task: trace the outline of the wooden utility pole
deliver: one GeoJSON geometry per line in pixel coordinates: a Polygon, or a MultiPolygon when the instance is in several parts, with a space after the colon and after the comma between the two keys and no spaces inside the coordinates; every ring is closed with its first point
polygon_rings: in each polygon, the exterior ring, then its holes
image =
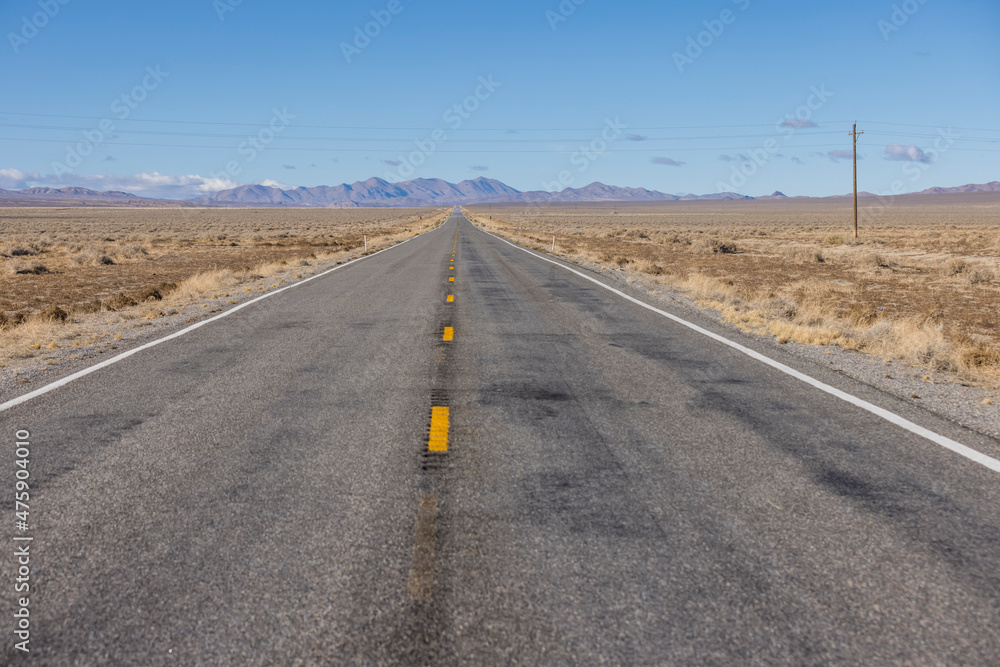
{"type": "Polygon", "coordinates": [[[854,230],[853,235],[854,239],[858,239],[858,197],[857,174],[857,145],[858,137],[865,132],[857,132],[857,124],[854,123],[851,135],[853,140],[853,176],[854,186],[853,190],[854,196],[854,230]]]}

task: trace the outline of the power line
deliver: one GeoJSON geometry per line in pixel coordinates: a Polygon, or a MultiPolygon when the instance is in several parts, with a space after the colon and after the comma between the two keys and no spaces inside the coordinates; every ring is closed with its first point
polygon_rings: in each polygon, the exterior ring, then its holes
{"type": "MultiPolygon", "coordinates": [[[[941,134],[927,134],[911,133],[895,132],[869,131],[868,134],[879,136],[886,136],[912,138],[938,138],[942,136],[941,134]]],[[[996,143],[1000,142],[1000,138],[969,137],[959,136],[947,137],[954,141],[974,141],[986,143],[996,143]]]]}
{"type": "MultiPolygon", "coordinates": [[[[124,130],[115,128],[112,134],[122,134],[196,137],[211,138],[247,138],[247,134],[230,134],[164,131],[160,130],[124,130]]],[[[376,142],[397,141],[413,141],[409,138],[367,137],[335,137],[282,135],[273,140],[315,141],[376,142]]],[[[639,143],[666,141],[721,140],[759,138],[769,138],[775,135],[769,134],[691,136],[687,137],[644,137],[640,140],[625,140],[639,143]]],[[[450,139],[448,143],[555,143],[580,141],[586,143],[588,139],[450,139]]],[[[12,128],[79,132],[92,131],[93,127],[77,127],[7,123],[0,123],[0,127],[12,128]]],[[[939,138],[941,134],[929,134],[875,131],[868,132],[876,136],[893,136],[909,138],[939,138]]],[[[950,138],[956,141],[974,141],[988,143],[1000,143],[1000,138],[956,136],[950,138]]],[[[838,131],[811,132],[808,136],[831,135],[841,133],[838,131]]]]}
{"type": "MultiPolygon", "coordinates": [[[[679,147],[647,149],[609,149],[609,152],[622,153],[649,153],[691,151],[697,152],[744,151],[754,149],[745,145],[733,147],[679,147]]],[[[209,149],[220,150],[235,150],[233,145],[216,146],[200,144],[140,143],[105,141],[101,145],[110,146],[120,146],[209,149]]],[[[370,149],[279,147],[269,145],[266,150],[283,151],[342,152],[355,152],[404,153],[411,148],[395,149],[370,149]]],[[[575,151],[570,149],[564,150],[490,150],[441,150],[437,153],[509,153],[514,154],[523,153],[538,154],[545,153],[568,154],[575,151]]],[[[57,143],[71,146],[74,142],[60,139],[34,139],[18,137],[0,137],[0,141],[40,143],[57,143]]],[[[811,148],[841,148],[842,144],[812,144],[789,146],[786,149],[811,148]]],[[[985,152],[1000,152],[1000,149],[952,148],[948,151],[985,152]]]]}
{"type": "Polygon", "coordinates": [[[928,125],[916,124],[879,122],[875,121],[862,121],[867,124],[907,127],[927,128],[936,129],[947,129],[969,131],[1000,132],[1000,129],[994,128],[979,128],[957,127],[946,125],[928,125]]]}
{"type": "MultiPolygon", "coordinates": [[[[759,127],[774,127],[780,125],[783,120],[776,123],[754,124],[672,126],[650,127],[629,126],[625,129],[631,131],[655,131],[701,129],[729,129],[759,127]]],[[[215,125],[239,127],[263,127],[267,123],[255,123],[208,121],[192,121],[172,119],[149,119],[129,118],[119,122],[156,123],[197,125],[215,125]]],[[[449,131],[543,132],[601,132],[605,127],[563,128],[506,128],[467,128],[449,129],[449,131]]],[[[441,127],[398,127],[364,126],[310,125],[295,124],[295,128],[346,130],[379,130],[431,132],[441,127]]],[[[92,116],[28,113],[0,111],[0,115],[57,118],[100,121],[109,120],[107,116],[92,116]]],[[[846,121],[827,121],[825,125],[842,124],[846,121]]]]}
{"type": "MultiPolygon", "coordinates": [[[[648,153],[670,151],[739,151],[752,150],[752,147],[739,146],[737,147],[692,147],[641,149],[609,149],[609,152],[624,153],[648,153]]],[[[267,150],[284,151],[354,152],[369,152],[404,153],[411,150],[411,146],[400,149],[359,149],[288,147],[276,147],[268,144],[267,150]]],[[[125,146],[214,149],[221,150],[234,150],[233,145],[223,146],[173,144],[163,143],[140,143],[105,141],[101,145],[112,146],[125,146]]],[[[489,149],[487,150],[439,150],[438,153],[562,153],[569,154],[576,149],[556,150],[501,150],[489,149]]],[[[0,137],[0,141],[13,141],[55,143],[72,146],[72,141],[53,139],[34,139],[15,137],[0,137]]],[[[795,146],[790,148],[836,148],[842,144],[816,144],[795,146]]]]}
{"type": "MultiPolygon", "coordinates": [[[[222,138],[247,138],[247,134],[222,134],[152,130],[124,130],[115,128],[111,134],[126,134],[222,138]]],[[[327,137],[282,135],[275,137],[275,140],[326,141],[412,141],[411,138],[361,137],[327,137]]],[[[773,137],[773,134],[752,134],[750,135],[702,136],[682,137],[644,137],[640,140],[625,140],[634,142],[661,141],[687,141],[694,140],[764,138],[773,137]]],[[[592,139],[448,139],[449,143],[552,143],[572,141],[588,142],[592,139]]],[[[30,129],[80,132],[93,131],[93,127],[76,127],[6,123],[0,123],[0,127],[30,129]]],[[[839,134],[839,131],[810,132],[810,136],[839,134]]]]}
{"type": "MultiPolygon", "coordinates": [[[[155,123],[192,125],[211,125],[241,127],[261,127],[267,123],[255,123],[195,120],[127,118],[118,122],[155,123]]],[[[774,127],[781,124],[780,120],[776,123],[714,125],[688,125],[645,127],[627,127],[631,131],[648,130],[727,129],[761,127],[774,127]]],[[[350,126],[346,125],[301,125],[295,124],[297,128],[347,130],[431,131],[440,128],[428,127],[350,126]]],[[[506,127],[502,128],[459,128],[451,131],[495,131],[499,132],[536,131],[554,132],[585,131],[601,131],[602,127],[567,128],[563,127],[537,128],[521,128],[506,127]]],[[[956,130],[1000,133],[1000,128],[982,128],[956,127],[945,124],[933,125],[874,121],[858,121],[871,125],[941,129],[946,128],[956,130]]],[[[108,116],[96,116],[16,112],[0,110],[0,115],[85,120],[107,120],[108,116]]],[[[835,120],[825,121],[821,125],[839,125],[848,124],[852,121],[835,120]]],[[[804,130],[813,128],[799,128],[804,130]]]]}

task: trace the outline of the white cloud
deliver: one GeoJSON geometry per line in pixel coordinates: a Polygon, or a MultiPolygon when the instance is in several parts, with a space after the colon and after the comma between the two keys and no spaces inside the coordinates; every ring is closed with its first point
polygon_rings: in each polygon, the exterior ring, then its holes
{"type": "Polygon", "coordinates": [[[780,127],[785,128],[795,129],[814,128],[818,127],[818,124],[810,120],[795,118],[786,118],[780,125],[780,127]]]}
{"type": "Polygon", "coordinates": [[[271,179],[267,179],[257,182],[258,185],[286,190],[294,189],[294,186],[287,184],[271,179]]]}
{"type": "Polygon", "coordinates": [[[42,175],[36,172],[28,174],[16,169],[0,169],[0,187],[7,189],[21,189],[34,186],[44,186],[57,187],[80,186],[99,191],[126,191],[143,197],[181,199],[235,187],[241,184],[227,178],[205,177],[198,175],[172,175],[155,172],[126,175],[84,174],[42,175]]]}
{"type": "Polygon", "coordinates": [[[197,193],[208,193],[237,187],[242,184],[226,178],[204,178],[197,176],[196,178],[202,179],[202,183],[197,186],[197,193]]]}
{"type": "Polygon", "coordinates": [[[156,172],[144,173],[129,175],[75,175],[67,176],[68,180],[60,185],[79,185],[96,190],[121,190],[147,197],[179,199],[235,187],[240,184],[227,178],[205,177],[198,175],[172,175],[156,172]]]}
{"type": "Polygon", "coordinates": [[[27,188],[40,182],[39,174],[37,172],[33,173],[26,173],[16,169],[0,169],[0,188],[14,190],[27,188]]]}
{"type": "Polygon", "coordinates": [[[652,163],[660,165],[669,166],[673,166],[678,167],[684,165],[685,163],[677,161],[673,159],[666,157],[656,157],[652,159],[652,163]]]}
{"type": "Polygon", "coordinates": [[[931,161],[924,152],[918,147],[914,145],[904,146],[897,144],[889,144],[886,149],[886,159],[891,160],[928,163],[931,161]]]}
{"type": "MultiPolygon", "coordinates": [[[[827,153],[827,157],[829,157],[833,162],[837,162],[840,160],[848,160],[853,159],[853,151],[847,150],[832,150],[827,153]]],[[[858,159],[862,159],[860,155],[858,159]]]]}

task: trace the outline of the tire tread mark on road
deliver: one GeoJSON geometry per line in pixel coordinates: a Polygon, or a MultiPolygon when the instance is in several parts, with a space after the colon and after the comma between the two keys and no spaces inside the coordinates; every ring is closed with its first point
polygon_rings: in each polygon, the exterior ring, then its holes
{"type": "MultiPolygon", "coordinates": [[[[497,398],[507,401],[524,401],[530,412],[539,413],[541,417],[554,416],[558,411],[553,405],[568,405],[574,414],[574,429],[581,433],[580,442],[587,442],[599,455],[585,457],[569,472],[550,470],[527,476],[521,482],[527,506],[538,508],[535,519],[544,522],[554,519],[574,532],[593,531],[625,537],[644,535],[665,536],[664,530],[652,512],[629,492],[634,481],[610,443],[590,417],[588,407],[567,380],[559,363],[566,338],[574,335],[562,332],[558,334],[514,334],[531,341],[532,363],[545,368],[538,374],[546,378],[545,386],[528,385],[487,387],[480,393],[480,403],[487,403],[497,398]],[[628,516],[621,515],[615,509],[628,506],[628,516]],[[597,506],[593,502],[594,498],[601,499],[597,506]]],[[[535,303],[545,303],[538,290],[550,291],[550,287],[540,286],[499,252],[490,257],[476,256],[477,279],[492,286],[491,290],[503,297],[495,304],[500,320],[506,322],[536,321],[535,313],[527,311],[523,300],[515,296],[507,285],[516,281],[526,293],[536,293],[535,303]]]]}
{"type": "Polygon", "coordinates": [[[420,603],[427,602],[431,599],[433,592],[434,564],[437,540],[437,521],[439,502],[439,496],[437,492],[421,496],[418,509],[416,533],[413,550],[413,561],[407,584],[407,593],[411,601],[420,603]]]}
{"type": "MultiPolygon", "coordinates": [[[[450,397],[454,371],[451,352],[454,344],[453,300],[441,298],[438,307],[434,369],[431,383],[430,416],[426,440],[421,444],[418,472],[420,476],[420,490],[414,535],[412,562],[406,585],[406,596],[410,604],[404,622],[396,631],[394,640],[401,648],[400,662],[407,664],[434,664],[440,662],[441,642],[447,623],[442,601],[435,597],[435,574],[439,540],[446,524],[442,514],[445,504],[448,474],[452,467],[450,446],[450,397]]],[[[450,268],[442,273],[450,276],[448,281],[442,281],[445,290],[442,296],[452,294],[451,285],[456,281],[450,268]]],[[[457,246],[458,228],[453,242],[457,246]]]]}

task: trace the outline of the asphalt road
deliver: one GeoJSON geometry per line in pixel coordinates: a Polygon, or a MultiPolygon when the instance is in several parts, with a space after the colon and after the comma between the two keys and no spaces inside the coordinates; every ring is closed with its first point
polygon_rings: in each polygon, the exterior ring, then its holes
{"type": "MultiPolygon", "coordinates": [[[[7,663],[48,665],[271,664],[999,664],[1000,655],[1000,475],[504,243],[455,216],[436,231],[269,299],[0,413],[8,454],[0,471],[4,509],[0,631],[7,663]],[[30,431],[30,655],[16,650],[15,536],[15,432],[30,431]]],[[[995,457],[1000,445],[800,360],[782,362],[995,457]]]]}

